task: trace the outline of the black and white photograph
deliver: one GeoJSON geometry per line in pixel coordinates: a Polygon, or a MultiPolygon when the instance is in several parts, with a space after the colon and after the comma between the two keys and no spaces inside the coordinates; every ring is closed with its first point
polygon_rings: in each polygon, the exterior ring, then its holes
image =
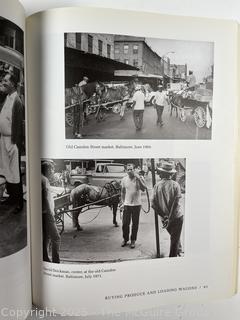
{"type": "Polygon", "coordinates": [[[65,72],[65,139],[161,139],[184,140],[208,140],[212,138],[214,70],[214,42],[150,38],[125,35],[90,33],[64,33],[65,72]]]}
{"type": "Polygon", "coordinates": [[[0,17],[0,258],[6,257],[17,252],[27,246],[27,228],[26,205],[26,155],[25,132],[25,116],[24,85],[24,33],[17,25],[4,18],[0,17]]]}
{"type": "Polygon", "coordinates": [[[180,257],[184,257],[184,226],[185,202],[186,159],[180,158],[157,158],[155,159],[71,159],[42,159],[41,165],[42,181],[42,238],[43,262],[74,264],[108,262],[118,262],[131,260],[180,257]]]}

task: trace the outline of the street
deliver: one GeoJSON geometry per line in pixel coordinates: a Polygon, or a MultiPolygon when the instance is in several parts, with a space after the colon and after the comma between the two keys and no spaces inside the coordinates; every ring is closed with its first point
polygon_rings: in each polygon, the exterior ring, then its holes
{"type": "Polygon", "coordinates": [[[10,207],[5,205],[1,205],[0,210],[0,258],[8,256],[15,253],[24,248],[27,244],[27,225],[26,208],[26,204],[20,213],[16,214],[11,213],[15,207],[10,207]]]}
{"type": "MultiPolygon", "coordinates": [[[[79,221],[84,231],[77,231],[72,228],[72,220],[69,216],[65,214],[65,228],[64,232],[61,236],[61,242],[60,257],[61,263],[83,263],[106,262],[116,262],[129,260],[146,259],[156,258],[156,243],[155,222],[154,213],[152,209],[146,214],[142,209],[140,216],[140,220],[137,240],[135,249],[132,249],[128,246],[121,248],[122,236],[122,226],[121,215],[118,209],[117,218],[120,227],[113,226],[112,221],[112,214],[111,209],[107,207],[100,209],[94,209],[84,213],[79,216],[79,221]]],[[[160,257],[168,257],[169,253],[169,236],[167,231],[161,228],[161,223],[159,218],[160,244],[160,257]]],[[[148,206],[146,192],[142,192],[142,208],[147,212],[148,206]]],[[[151,183],[152,181],[150,173],[145,180],[148,187],[150,199],[152,191],[151,183]]],[[[181,201],[184,208],[184,194],[181,201]]],[[[183,236],[184,232],[182,232],[182,246],[184,241],[183,236]]]]}
{"type": "MultiPolygon", "coordinates": [[[[206,127],[198,128],[195,123],[192,114],[188,113],[186,121],[182,122],[179,118],[176,118],[175,113],[171,116],[168,106],[164,108],[163,117],[164,126],[162,127],[156,125],[156,111],[153,106],[149,106],[145,107],[143,123],[143,127],[141,131],[136,131],[133,120],[132,111],[131,109],[126,109],[124,120],[120,120],[120,116],[111,112],[107,113],[105,120],[100,122],[97,122],[94,115],[90,115],[88,123],[83,127],[83,138],[88,139],[177,139],[181,140],[184,139],[211,139],[211,128],[207,129],[206,127]]],[[[66,126],[66,139],[74,139],[72,127],[66,126]]]]}

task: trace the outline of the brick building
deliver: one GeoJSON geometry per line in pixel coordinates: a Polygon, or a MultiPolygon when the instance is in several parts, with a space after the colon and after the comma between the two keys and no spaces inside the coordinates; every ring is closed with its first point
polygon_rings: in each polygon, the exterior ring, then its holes
{"type": "Polygon", "coordinates": [[[65,46],[71,48],[94,54],[112,59],[114,59],[114,36],[109,34],[104,34],[82,33],[65,33],[65,46]]]}
{"type": "Polygon", "coordinates": [[[78,83],[82,80],[83,76],[87,76],[90,80],[90,82],[97,81],[115,81],[114,70],[137,70],[137,68],[114,60],[114,35],[106,34],[80,33],[64,33],[65,59],[65,84],[66,88],[71,87],[78,83]]]}

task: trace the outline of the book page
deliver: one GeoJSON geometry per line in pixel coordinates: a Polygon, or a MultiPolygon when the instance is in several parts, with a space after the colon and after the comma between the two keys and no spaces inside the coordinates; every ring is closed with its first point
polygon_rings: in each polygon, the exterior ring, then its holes
{"type": "Polygon", "coordinates": [[[0,103],[0,282],[1,286],[0,295],[0,318],[25,319],[31,307],[31,287],[30,246],[28,210],[28,178],[27,139],[27,110],[25,96],[25,88],[26,90],[24,75],[25,68],[24,51],[24,46],[25,18],[22,6],[16,1],[11,1],[4,3],[0,3],[0,93],[1,100],[0,103]]]}
{"type": "Polygon", "coordinates": [[[237,256],[237,215],[235,205],[235,172],[237,88],[237,25],[233,22],[193,18],[185,18],[102,9],[71,8],[48,11],[33,16],[27,19],[28,41],[29,84],[28,100],[35,109],[31,113],[31,143],[42,141],[35,147],[31,169],[33,215],[32,228],[33,300],[35,304],[63,314],[80,315],[101,314],[155,307],[160,305],[190,301],[201,301],[230,296],[235,293],[237,256]]]}

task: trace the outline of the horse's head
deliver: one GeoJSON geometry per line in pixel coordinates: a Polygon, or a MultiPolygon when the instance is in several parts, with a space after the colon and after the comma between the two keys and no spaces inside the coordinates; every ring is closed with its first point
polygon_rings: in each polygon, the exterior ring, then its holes
{"type": "Polygon", "coordinates": [[[115,189],[117,193],[120,192],[121,188],[121,182],[116,180],[111,181],[110,183],[114,189],[114,191],[115,189]]]}

